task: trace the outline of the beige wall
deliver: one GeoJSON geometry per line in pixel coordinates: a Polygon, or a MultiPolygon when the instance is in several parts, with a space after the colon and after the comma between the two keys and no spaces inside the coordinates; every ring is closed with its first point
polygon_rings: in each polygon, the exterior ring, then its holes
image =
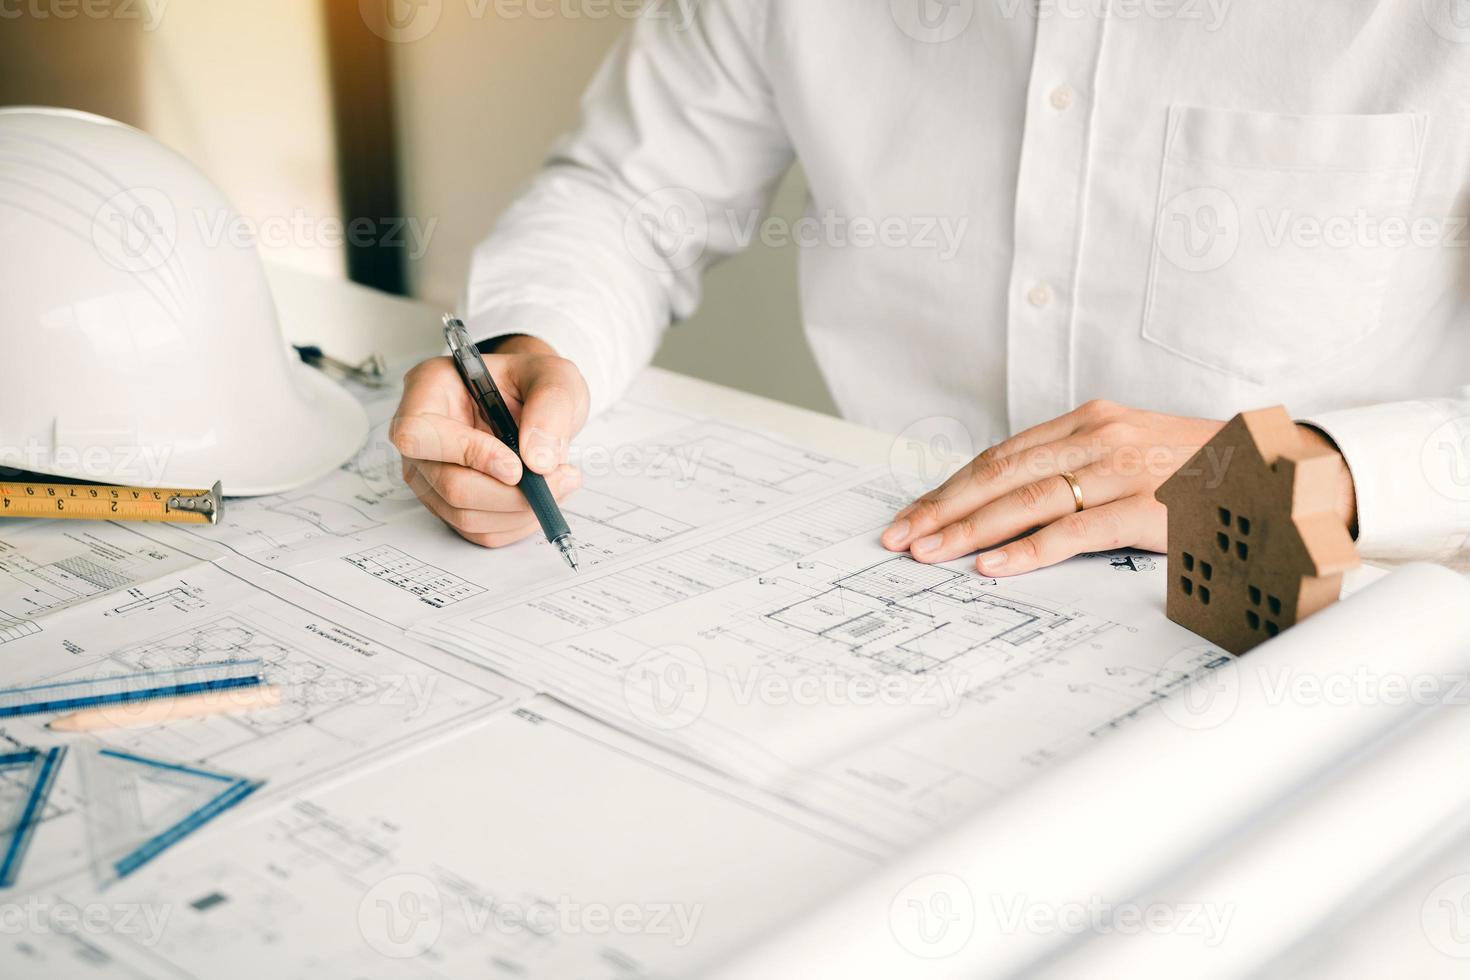
{"type": "Polygon", "coordinates": [[[345,275],[345,251],[340,240],[341,217],[323,20],[319,3],[302,0],[170,0],[155,30],[142,33],[140,66],[143,127],[191,158],[223,189],[237,210],[252,222],[265,258],[304,270],[333,275],[345,275]]]}
{"type": "MultiPolygon", "coordinates": [[[[454,303],[463,288],[471,249],[540,163],[553,140],[574,123],[579,96],[624,22],[616,18],[537,18],[521,7],[473,0],[444,0],[425,8],[438,19],[422,21],[394,44],[406,209],[422,221],[437,220],[427,253],[410,270],[415,293],[441,306],[454,303]]],[[[704,305],[694,318],[672,330],[657,360],[659,365],[825,412],[834,410],[799,328],[794,250],[758,246],[710,274],[704,305]]],[[[800,215],[805,191],[798,175],[784,185],[775,209],[793,219],[800,215]]]]}
{"type": "MultiPolygon", "coordinates": [[[[262,241],[267,258],[307,271],[342,276],[345,266],[342,247],[327,240],[340,218],[322,12],[317,0],[141,0],[116,7],[132,16],[0,20],[0,103],[44,102],[97,111],[141,126],[194,160],[257,227],[288,231],[282,241],[262,241]]],[[[471,249],[536,168],[556,136],[574,124],[580,93],[626,20],[593,14],[621,5],[523,4],[513,0],[428,0],[416,7],[393,2],[414,15],[402,29],[379,30],[393,43],[406,212],[428,236],[428,250],[409,270],[415,294],[444,307],[461,293],[471,249]],[[535,16],[546,9],[584,10],[589,16],[535,16]]],[[[757,246],[712,272],[701,312],[672,331],[657,360],[663,366],[820,410],[833,408],[799,330],[794,250],[757,246]]],[[[777,200],[776,212],[793,219],[800,214],[805,192],[798,176],[788,180],[777,200]]],[[[363,10],[383,0],[331,0],[363,10]]]]}
{"type": "Polygon", "coordinates": [[[309,271],[342,276],[345,266],[343,249],[331,236],[341,222],[321,8],[315,0],[187,0],[141,0],[105,6],[17,4],[0,23],[0,104],[40,104],[82,109],[122,120],[150,132],[200,166],[263,237],[260,244],[267,257],[309,271]]]}

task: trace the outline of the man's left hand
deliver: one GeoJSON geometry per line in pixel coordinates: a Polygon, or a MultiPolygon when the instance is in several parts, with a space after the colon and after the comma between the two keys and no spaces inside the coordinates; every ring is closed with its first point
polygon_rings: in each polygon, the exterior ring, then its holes
{"type": "MultiPolygon", "coordinates": [[[[1092,401],[1063,416],[1027,430],[985,451],[942,485],[899,512],[881,540],[890,551],[910,551],[916,560],[927,563],[945,562],[981,549],[976,565],[981,574],[1006,577],[1050,565],[1079,554],[1128,547],[1165,552],[1167,545],[1166,508],[1155,499],[1154,492],[1224,426],[1222,421],[1171,416],[1124,407],[1105,401],[1092,401]],[[1071,473],[1080,487],[1084,508],[1079,512],[1072,488],[1062,473],[1071,473]]],[[[1344,462],[1345,503],[1338,509],[1351,528],[1354,519],[1351,477],[1344,462]]],[[[1302,426],[1303,437],[1332,449],[1331,442],[1315,430],[1302,426]]]]}

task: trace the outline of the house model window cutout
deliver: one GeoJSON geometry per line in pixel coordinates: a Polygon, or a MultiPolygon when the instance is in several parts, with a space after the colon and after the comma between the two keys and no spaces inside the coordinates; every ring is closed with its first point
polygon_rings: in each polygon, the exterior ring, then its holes
{"type": "Polygon", "coordinates": [[[1241,654],[1338,600],[1343,574],[1361,562],[1349,532],[1335,511],[1337,461],[1330,452],[1307,445],[1286,409],[1277,407],[1239,414],[1155,493],[1168,510],[1168,617],[1233,654],[1241,654]]]}

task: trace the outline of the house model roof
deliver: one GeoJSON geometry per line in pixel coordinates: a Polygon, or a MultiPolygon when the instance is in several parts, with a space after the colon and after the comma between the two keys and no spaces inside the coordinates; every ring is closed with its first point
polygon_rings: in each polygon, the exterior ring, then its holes
{"type": "MultiPolygon", "coordinates": [[[[1169,507],[1171,534],[1181,519],[1194,513],[1209,521],[1218,500],[1252,500],[1254,508],[1278,512],[1294,528],[1286,552],[1302,574],[1321,576],[1337,575],[1360,564],[1350,533],[1336,512],[1338,460],[1332,452],[1309,445],[1285,409],[1279,406],[1239,414],[1155,492],[1158,499],[1169,507]]],[[[1289,557],[1278,551],[1275,561],[1289,557]]]]}

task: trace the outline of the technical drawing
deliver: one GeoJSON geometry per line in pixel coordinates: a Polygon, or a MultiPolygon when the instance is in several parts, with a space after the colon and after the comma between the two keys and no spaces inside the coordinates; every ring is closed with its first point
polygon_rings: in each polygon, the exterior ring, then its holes
{"type": "Polygon", "coordinates": [[[135,580],[120,568],[107,568],[85,556],[75,555],[46,563],[39,563],[23,555],[0,555],[0,572],[13,579],[17,587],[6,592],[13,609],[17,603],[30,607],[27,612],[34,614],[56,609],[80,600],[133,585],[135,580]]]}
{"type": "Polygon", "coordinates": [[[1201,643],[1187,648],[1175,657],[1171,665],[1174,669],[1162,669],[1151,673],[1138,671],[1132,679],[1133,686],[1140,692],[1141,701],[1128,709],[1088,731],[1088,737],[1095,738],[1136,719],[1151,706],[1172,696],[1208,672],[1216,670],[1231,662],[1232,658],[1213,645],[1201,643]]]}
{"type": "MultiPolygon", "coordinates": [[[[573,496],[562,509],[568,518],[576,518],[580,525],[593,524],[635,539],[640,543],[659,543],[693,529],[694,525],[618,498],[591,490],[573,496]]],[[[588,531],[582,530],[582,537],[588,537],[588,531]]]]}
{"type": "Polygon", "coordinates": [[[1022,578],[988,579],[955,565],[925,565],[883,550],[876,539],[908,497],[892,475],[859,474],[846,486],[673,541],[640,559],[429,619],[424,634],[577,703],[626,714],[647,730],[646,694],[688,700],[693,719],[663,737],[702,761],[853,825],[887,843],[903,847],[1100,736],[1099,727],[1156,699],[1158,669],[1178,650],[1183,631],[1159,617],[1151,584],[1164,574],[1135,556],[1132,571],[1111,564],[1122,553],[1070,562],[1022,578]],[[646,669],[665,650],[687,650],[678,675],[646,669]]]}
{"type": "Polygon", "coordinates": [[[833,478],[849,475],[853,467],[744,429],[703,420],[643,442],[622,446],[603,455],[578,458],[590,474],[587,484],[563,506],[592,565],[624,555],[641,546],[662,544],[728,517],[742,515],[822,487],[833,478]],[[648,493],[652,483],[676,492],[657,495],[648,493]]]}
{"type": "Polygon", "coordinates": [[[40,633],[42,629],[40,625],[30,620],[12,617],[0,611],[0,644],[40,633]]]}
{"type": "Polygon", "coordinates": [[[444,570],[420,561],[392,546],[382,545],[360,553],[344,556],[343,560],[381,581],[407,592],[430,606],[441,608],[486,593],[485,589],[444,570]]]}
{"type": "MultiPolygon", "coordinates": [[[[383,522],[364,512],[354,497],[344,492],[338,497],[326,495],[337,488],[323,486],[320,492],[285,498],[264,498],[234,502],[220,528],[183,528],[189,533],[224,545],[243,555],[266,557],[268,553],[285,554],[304,548],[320,540],[333,537],[350,538],[384,526],[383,522]]],[[[356,479],[339,473],[326,478],[330,480],[356,479]]]]}
{"type": "Polygon", "coordinates": [[[207,602],[201,594],[184,587],[174,587],[150,596],[137,589],[129,589],[129,601],[124,602],[105,612],[105,616],[127,617],[142,612],[147,612],[166,605],[182,611],[201,609],[207,607],[207,602]]]}
{"type": "Polygon", "coordinates": [[[262,660],[267,681],[293,690],[293,695],[275,709],[232,715],[230,722],[260,735],[304,721],[371,693],[372,682],[306,655],[254,625],[229,615],[196,627],[158,639],[118,650],[111,659],[139,670],[155,670],[223,660],[262,660]]]}
{"type": "Polygon", "coordinates": [[[85,749],[81,757],[84,791],[89,803],[86,812],[89,841],[94,849],[93,860],[101,884],[127,877],[258,790],[264,782],[169,760],[141,756],[107,747],[85,749]]]}
{"type": "MultiPolygon", "coordinates": [[[[193,562],[190,557],[156,544],[139,545],[137,536],[114,525],[99,523],[86,530],[54,529],[42,521],[21,530],[0,543],[0,610],[10,619],[34,619],[93,598],[130,587],[193,562]]],[[[13,630],[8,639],[17,638],[13,630]]]]}
{"type": "MultiPolygon", "coordinates": [[[[391,849],[373,838],[354,832],[343,824],[323,814],[283,825],[283,838],[312,855],[331,862],[348,874],[360,874],[387,863],[393,857],[391,849]]],[[[299,812],[307,809],[298,805],[299,812]]]]}
{"type": "Polygon", "coordinates": [[[297,518],[314,526],[326,535],[348,536],[383,526],[382,522],[375,520],[349,504],[317,495],[307,495],[299,498],[283,500],[263,508],[276,513],[297,518]]]}
{"type": "Polygon", "coordinates": [[[764,619],[781,627],[802,631],[822,640],[841,645],[860,657],[912,674],[923,674],[976,651],[1043,652],[1075,646],[1114,625],[1073,611],[1058,610],[986,589],[996,583],[940,567],[923,565],[899,556],[834,580],[829,590],[764,614],[764,619]]]}

